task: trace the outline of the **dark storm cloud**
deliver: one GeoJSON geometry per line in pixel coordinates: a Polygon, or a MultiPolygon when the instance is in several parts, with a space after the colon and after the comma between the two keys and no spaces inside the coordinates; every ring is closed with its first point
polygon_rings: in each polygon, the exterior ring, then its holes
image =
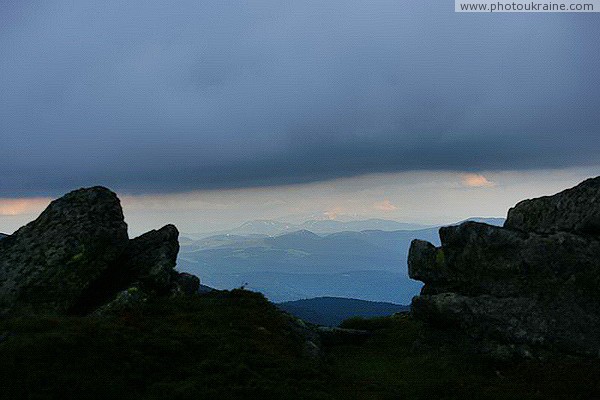
{"type": "Polygon", "coordinates": [[[39,194],[57,194],[79,185],[104,184],[124,192],[156,192],[305,182],[358,174],[419,169],[491,170],[561,167],[600,163],[600,77],[600,55],[598,14],[455,14],[449,2],[391,1],[196,2],[131,1],[75,2],[54,0],[41,4],[0,2],[10,12],[0,19],[0,148],[0,197],[39,194]]]}

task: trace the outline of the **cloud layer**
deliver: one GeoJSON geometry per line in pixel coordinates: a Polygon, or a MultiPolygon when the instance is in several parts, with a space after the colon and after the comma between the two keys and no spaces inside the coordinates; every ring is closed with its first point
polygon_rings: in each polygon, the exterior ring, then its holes
{"type": "Polygon", "coordinates": [[[491,187],[496,186],[494,182],[490,181],[484,176],[480,174],[465,174],[462,179],[463,185],[469,187],[491,187]]]}
{"type": "Polygon", "coordinates": [[[600,53],[597,39],[600,29],[595,15],[553,14],[501,14],[492,15],[454,14],[447,2],[397,1],[311,1],[201,2],[186,0],[175,3],[153,0],[82,2],[54,0],[43,3],[1,1],[0,34],[0,145],[0,198],[27,195],[56,195],[76,186],[103,184],[127,193],[170,192],[211,188],[231,188],[308,182],[375,172],[446,169],[467,171],[544,168],[600,164],[600,53]]]}

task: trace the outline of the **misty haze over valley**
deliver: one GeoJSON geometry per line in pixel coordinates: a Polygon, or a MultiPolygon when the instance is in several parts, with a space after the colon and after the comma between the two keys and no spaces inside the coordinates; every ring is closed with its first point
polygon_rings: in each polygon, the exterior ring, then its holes
{"type": "MultiPolygon", "coordinates": [[[[205,234],[199,239],[192,239],[183,234],[177,268],[183,271],[201,275],[204,284],[221,289],[230,289],[243,286],[263,293],[272,301],[279,302],[325,296],[332,296],[406,304],[417,294],[422,284],[408,278],[406,267],[409,244],[414,239],[426,240],[439,245],[438,227],[429,227],[386,220],[376,219],[360,221],[343,222],[332,220],[312,220],[299,225],[266,220],[246,222],[236,229],[214,234],[205,234]]],[[[502,226],[504,218],[472,218],[477,221],[502,226]]]]}

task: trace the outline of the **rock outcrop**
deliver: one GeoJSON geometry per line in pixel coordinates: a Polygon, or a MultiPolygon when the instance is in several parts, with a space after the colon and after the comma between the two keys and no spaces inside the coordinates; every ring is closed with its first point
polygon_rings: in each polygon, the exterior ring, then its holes
{"type": "Polygon", "coordinates": [[[600,236],[600,177],[588,179],[575,187],[552,196],[547,196],[520,202],[515,207],[510,209],[504,227],[525,232],[532,232],[544,234],[549,234],[559,232],[568,232],[578,234],[600,236]]]}
{"type": "Polygon", "coordinates": [[[590,356],[600,356],[600,239],[598,219],[600,208],[600,177],[586,181],[576,187],[552,196],[522,202],[510,210],[504,228],[472,222],[440,229],[441,248],[416,239],[411,245],[408,262],[410,276],[425,283],[420,296],[413,298],[412,311],[415,316],[434,322],[458,326],[483,343],[497,343],[500,349],[508,347],[521,355],[531,354],[532,349],[557,351],[590,356]]]}
{"type": "MultiPolygon", "coordinates": [[[[180,293],[186,295],[190,295],[200,293],[205,293],[207,287],[201,288],[200,280],[197,276],[187,273],[178,273],[175,277],[173,284],[173,289],[175,293],[180,293]]],[[[211,292],[215,289],[210,289],[211,292]]]]}
{"type": "Polygon", "coordinates": [[[168,225],[158,230],[153,230],[138,237],[130,241],[122,263],[130,269],[130,274],[137,277],[139,283],[144,290],[161,294],[168,293],[172,287],[177,255],[179,251],[178,232],[177,228],[172,225],[168,225]]]}
{"type": "Polygon", "coordinates": [[[114,193],[104,187],[94,187],[74,191],[55,201],[35,220],[0,242],[0,314],[17,313],[85,314],[119,297],[119,293],[134,287],[149,296],[164,295],[177,291],[178,274],[174,269],[179,248],[177,229],[170,224],[157,231],[152,231],[133,240],[129,240],[120,201],[114,193]]]}

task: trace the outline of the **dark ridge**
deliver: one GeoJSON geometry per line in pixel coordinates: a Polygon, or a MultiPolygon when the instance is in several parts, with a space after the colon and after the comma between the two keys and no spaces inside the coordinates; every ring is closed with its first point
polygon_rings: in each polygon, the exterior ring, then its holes
{"type": "Polygon", "coordinates": [[[337,326],[344,320],[355,317],[370,318],[388,316],[398,312],[408,311],[408,306],[385,302],[376,302],[349,298],[335,297],[318,297],[314,298],[285,302],[277,304],[279,308],[304,320],[318,325],[333,326],[337,326]]]}
{"type": "Polygon", "coordinates": [[[203,294],[210,293],[215,291],[218,290],[211,287],[206,285],[200,284],[198,288],[198,293],[203,294]]]}

